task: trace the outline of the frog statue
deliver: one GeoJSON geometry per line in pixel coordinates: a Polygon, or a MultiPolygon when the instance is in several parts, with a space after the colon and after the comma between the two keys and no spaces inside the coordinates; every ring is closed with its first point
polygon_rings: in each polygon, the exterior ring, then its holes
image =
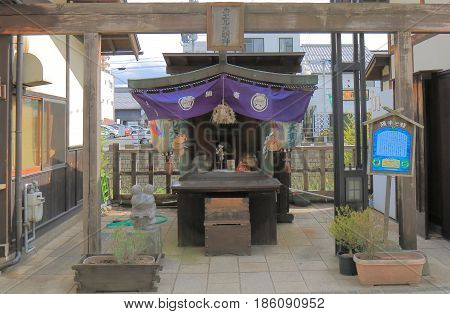
{"type": "Polygon", "coordinates": [[[132,196],[131,200],[132,208],[130,218],[134,225],[134,229],[139,230],[150,230],[152,226],[156,220],[156,204],[154,196],[153,197],[154,187],[150,184],[146,184],[143,188],[139,185],[134,185],[132,188],[132,196]]]}

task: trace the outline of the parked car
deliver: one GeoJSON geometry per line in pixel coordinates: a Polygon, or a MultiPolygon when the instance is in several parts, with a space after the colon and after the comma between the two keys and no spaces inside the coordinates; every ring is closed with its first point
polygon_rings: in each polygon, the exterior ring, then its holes
{"type": "Polygon", "coordinates": [[[117,130],[112,127],[108,125],[101,125],[101,132],[103,136],[107,138],[112,139],[119,136],[119,134],[118,130],[117,130]]]}
{"type": "Polygon", "coordinates": [[[135,139],[139,141],[137,142],[140,144],[149,144],[151,141],[151,134],[149,129],[144,129],[143,127],[143,129],[136,131],[135,132],[132,136],[134,140],[135,139]]]}
{"type": "Polygon", "coordinates": [[[121,137],[126,136],[126,128],[127,130],[126,126],[119,124],[109,124],[111,125],[107,125],[117,130],[118,132],[118,136],[121,137]]]}
{"type": "Polygon", "coordinates": [[[144,130],[146,129],[142,127],[137,125],[129,125],[131,126],[127,126],[130,128],[131,132],[130,136],[131,135],[137,135],[139,131],[144,130]]]}

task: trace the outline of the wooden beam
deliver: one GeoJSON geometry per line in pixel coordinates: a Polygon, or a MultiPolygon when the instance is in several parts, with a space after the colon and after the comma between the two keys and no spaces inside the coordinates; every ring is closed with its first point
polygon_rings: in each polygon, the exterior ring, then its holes
{"type": "Polygon", "coordinates": [[[139,60],[139,56],[140,50],[137,37],[136,34],[128,34],[129,40],[135,57],[137,62],[139,60]]]}
{"type": "MultiPolygon", "coordinates": [[[[397,48],[395,54],[395,109],[403,109],[402,114],[415,121],[418,121],[416,116],[417,110],[413,101],[413,50],[411,32],[399,32],[397,35],[397,48]]],[[[397,203],[399,215],[399,224],[400,244],[403,249],[413,250],[417,249],[417,191],[416,176],[411,177],[397,177],[397,203]]]]}
{"type": "Polygon", "coordinates": [[[85,47],[84,62],[83,107],[83,144],[84,148],[83,157],[83,206],[84,218],[83,223],[85,241],[84,250],[85,254],[92,254],[101,253],[101,224],[100,219],[101,215],[100,204],[100,131],[100,72],[101,36],[96,33],[86,33],[84,36],[84,49],[85,47]]]}
{"type": "MultiPolygon", "coordinates": [[[[206,19],[207,3],[131,3],[70,3],[66,4],[0,5],[0,34],[81,34],[85,32],[96,32],[104,34],[135,33],[206,33],[206,19]]],[[[280,3],[245,3],[245,32],[250,33],[273,32],[372,32],[376,33],[405,31],[417,33],[450,33],[450,4],[421,4],[351,3],[298,3],[294,4],[280,3]]]]}

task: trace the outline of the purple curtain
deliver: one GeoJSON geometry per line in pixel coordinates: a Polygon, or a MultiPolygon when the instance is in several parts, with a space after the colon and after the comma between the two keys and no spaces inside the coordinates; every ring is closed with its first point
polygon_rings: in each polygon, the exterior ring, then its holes
{"type": "Polygon", "coordinates": [[[251,83],[243,82],[238,79],[231,78],[226,75],[222,75],[205,83],[168,92],[148,93],[144,90],[133,91],[132,95],[147,114],[149,120],[166,119],[186,119],[205,114],[212,111],[214,107],[221,103],[223,98],[232,108],[235,112],[248,117],[266,121],[298,122],[302,121],[308,105],[315,90],[287,90],[283,88],[276,88],[260,86],[251,83]]]}

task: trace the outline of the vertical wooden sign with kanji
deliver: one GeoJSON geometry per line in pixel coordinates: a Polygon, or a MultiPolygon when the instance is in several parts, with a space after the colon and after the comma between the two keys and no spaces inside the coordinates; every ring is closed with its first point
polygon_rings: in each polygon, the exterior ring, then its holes
{"type": "Polygon", "coordinates": [[[210,3],[207,12],[207,49],[210,51],[242,51],[244,38],[244,5],[241,3],[210,3]]]}

